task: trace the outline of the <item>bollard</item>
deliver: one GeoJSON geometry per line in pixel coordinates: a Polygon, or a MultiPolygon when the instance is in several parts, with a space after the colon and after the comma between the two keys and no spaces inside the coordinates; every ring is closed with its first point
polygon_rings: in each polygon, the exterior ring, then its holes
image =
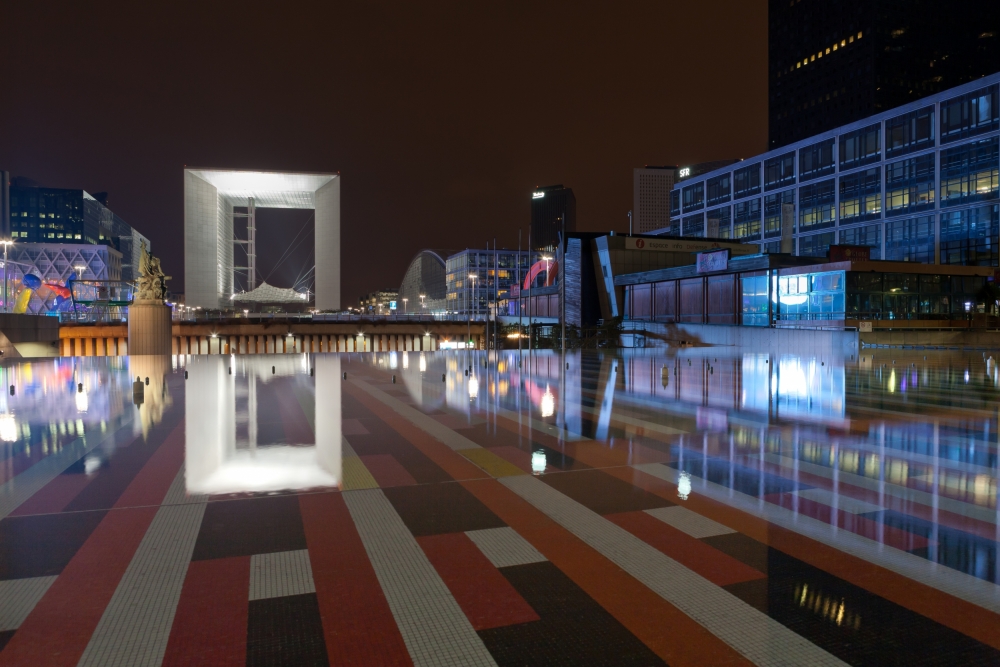
{"type": "Polygon", "coordinates": [[[187,380],[188,378],[188,372],[186,369],[184,372],[184,379],[187,380]]]}
{"type": "Polygon", "coordinates": [[[83,391],[83,385],[82,383],[78,383],[78,385],[77,389],[78,393],[82,393],[83,391]]]}
{"type": "Polygon", "coordinates": [[[446,374],[442,374],[442,382],[445,382],[446,380],[446,374]]]}
{"type": "Polygon", "coordinates": [[[345,370],[343,373],[343,380],[346,380],[347,378],[347,373],[345,370]]]}
{"type": "Polygon", "coordinates": [[[228,370],[229,375],[232,375],[232,367],[229,367],[228,370]]]}
{"type": "Polygon", "coordinates": [[[469,375],[469,371],[467,370],[465,370],[465,376],[468,376],[469,375]]]}
{"type": "Polygon", "coordinates": [[[310,368],[310,377],[313,377],[314,375],[314,368],[310,368]]]}
{"type": "Polygon", "coordinates": [[[272,366],[272,374],[275,374],[275,366],[272,366]]]}
{"type": "Polygon", "coordinates": [[[396,376],[394,375],[392,375],[392,384],[396,384],[396,376]]]}
{"type": "Polygon", "coordinates": [[[11,396],[14,396],[15,394],[15,385],[11,384],[13,385],[10,385],[9,392],[11,396]]]}
{"type": "Polygon", "coordinates": [[[145,380],[145,385],[148,386],[149,384],[149,377],[146,377],[145,380]]]}

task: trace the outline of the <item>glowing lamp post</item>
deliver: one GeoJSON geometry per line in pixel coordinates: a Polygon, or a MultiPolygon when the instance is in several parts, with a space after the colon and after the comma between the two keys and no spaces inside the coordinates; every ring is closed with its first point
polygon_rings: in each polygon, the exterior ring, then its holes
{"type": "Polygon", "coordinates": [[[13,241],[8,239],[2,241],[4,248],[4,261],[3,265],[4,271],[4,292],[3,296],[4,312],[9,312],[8,299],[8,265],[7,261],[8,257],[8,250],[13,241]]]}
{"type": "Polygon", "coordinates": [[[403,308],[404,316],[407,312],[407,306],[408,298],[404,298],[402,299],[404,306],[404,310],[403,308]]]}

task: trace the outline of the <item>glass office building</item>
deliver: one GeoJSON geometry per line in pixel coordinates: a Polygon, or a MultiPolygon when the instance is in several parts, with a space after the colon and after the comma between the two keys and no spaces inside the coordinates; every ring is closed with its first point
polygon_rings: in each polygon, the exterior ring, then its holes
{"type": "Polygon", "coordinates": [[[80,189],[49,188],[12,185],[9,190],[10,212],[10,235],[15,243],[96,244],[107,245],[119,251],[122,256],[121,279],[129,282],[137,279],[142,242],[150,246],[149,240],[139,233],[92,195],[80,189]]]}
{"type": "Polygon", "coordinates": [[[794,252],[800,256],[825,257],[831,244],[871,246],[871,258],[913,262],[986,266],[1000,266],[1000,217],[998,175],[1000,168],[1000,77],[999,73],[681,182],[671,192],[672,227],[661,232],[686,236],[726,238],[760,244],[762,252],[780,252],[782,205],[791,204],[794,211],[794,252]]]}
{"type": "Polygon", "coordinates": [[[508,299],[511,286],[524,279],[533,261],[537,261],[544,253],[501,249],[497,251],[468,249],[451,255],[446,259],[447,309],[449,313],[485,315],[491,312],[495,301],[501,304],[501,312],[508,299]]]}

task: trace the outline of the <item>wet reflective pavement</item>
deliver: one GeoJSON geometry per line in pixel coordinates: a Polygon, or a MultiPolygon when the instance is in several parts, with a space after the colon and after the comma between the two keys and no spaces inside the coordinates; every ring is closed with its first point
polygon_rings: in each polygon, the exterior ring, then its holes
{"type": "Polygon", "coordinates": [[[855,358],[740,353],[727,348],[688,348],[678,351],[553,354],[467,352],[51,359],[3,365],[0,405],[0,665],[835,665],[1000,665],[1000,563],[997,501],[1000,377],[990,352],[863,350],[855,358]]]}

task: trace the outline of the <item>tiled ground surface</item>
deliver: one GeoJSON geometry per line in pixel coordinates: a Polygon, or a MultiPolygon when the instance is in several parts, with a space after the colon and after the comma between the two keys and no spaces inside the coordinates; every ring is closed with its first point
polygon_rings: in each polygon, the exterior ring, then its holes
{"type": "MultiPolygon", "coordinates": [[[[746,356],[677,357],[572,355],[568,367],[555,355],[485,357],[427,354],[400,354],[235,359],[236,374],[205,394],[199,384],[221,360],[181,359],[168,364],[162,401],[137,408],[129,402],[129,369],[94,359],[72,372],[92,375],[87,403],[31,412],[56,396],[8,404],[0,426],[0,665],[838,665],[1000,665],[1000,606],[997,490],[999,389],[995,367],[978,353],[833,360],[746,356]],[[286,487],[203,496],[187,489],[227,470],[256,489],[276,470],[291,471],[286,487]],[[236,414],[220,410],[218,424],[191,422],[192,402],[227,394],[236,414]],[[311,465],[338,476],[339,486],[317,488],[294,480],[311,465]],[[208,453],[191,450],[205,431],[233,441],[208,453]],[[345,440],[332,459],[318,443],[332,442],[321,426],[332,422],[345,440]],[[463,373],[471,365],[479,385],[463,373]]],[[[4,368],[12,378],[52,371],[4,368]]],[[[76,375],[56,377],[70,389],[76,375]]]]}

